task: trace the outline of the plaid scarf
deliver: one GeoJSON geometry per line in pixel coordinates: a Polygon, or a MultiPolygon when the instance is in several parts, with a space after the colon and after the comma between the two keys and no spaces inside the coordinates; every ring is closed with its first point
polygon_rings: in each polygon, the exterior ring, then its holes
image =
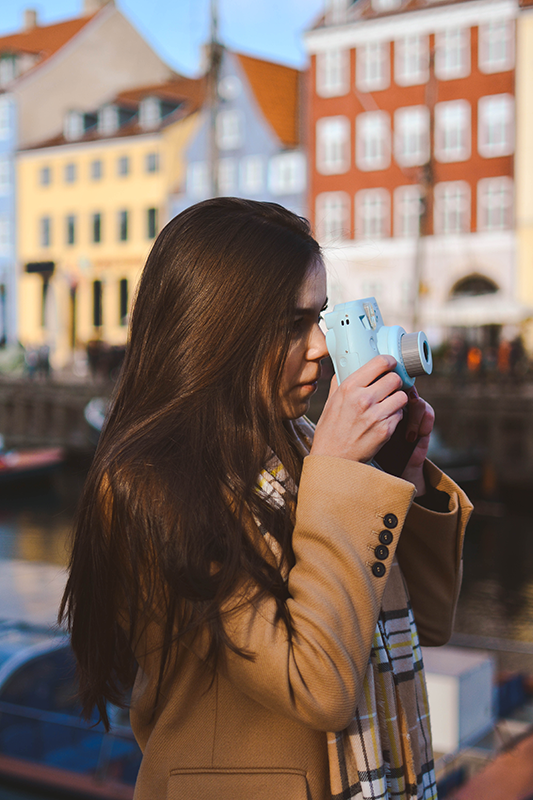
{"type": "MultiPolygon", "coordinates": [[[[332,800],[437,800],[429,717],[428,701],[423,670],[422,656],[413,614],[399,565],[396,561],[392,568],[373,640],[360,700],[353,719],[345,730],[327,734],[330,781],[332,800]]],[[[282,507],[288,495],[294,499],[298,489],[277,457],[272,452],[258,479],[258,490],[273,506],[282,507]]],[[[305,419],[290,426],[303,456],[309,453],[314,428],[305,419]]],[[[275,556],[279,559],[281,554],[278,542],[260,525],[261,532],[275,556]]]]}

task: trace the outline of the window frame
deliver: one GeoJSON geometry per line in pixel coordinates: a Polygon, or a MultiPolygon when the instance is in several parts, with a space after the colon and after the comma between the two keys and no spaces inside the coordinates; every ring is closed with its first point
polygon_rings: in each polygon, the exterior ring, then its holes
{"type": "Polygon", "coordinates": [[[471,157],[472,147],[472,116],[470,103],[464,99],[448,100],[436,104],[434,112],[435,116],[434,153],[436,160],[442,163],[452,163],[466,161],[471,157]],[[446,122],[446,117],[450,118],[455,113],[458,118],[464,121],[455,128],[446,122]],[[457,139],[455,146],[451,146],[447,141],[448,137],[457,139]]]}
{"type": "Polygon", "coordinates": [[[434,188],[434,230],[436,235],[458,235],[471,233],[471,191],[470,184],[466,181],[458,180],[460,181],[447,181],[437,183],[434,188]],[[449,228],[446,223],[447,218],[445,215],[447,211],[442,204],[447,201],[445,194],[447,190],[452,189],[452,187],[465,189],[464,196],[466,200],[465,210],[451,211],[460,219],[463,214],[463,223],[457,227],[449,228]]]}
{"type": "Polygon", "coordinates": [[[356,117],[355,125],[356,135],[356,143],[355,160],[357,168],[361,171],[368,172],[386,170],[391,165],[391,123],[390,114],[386,111],[375,111],[363,112],[356,117]],[[371,136],[373,126],[378,135],[371,136]]]}
{"type": "Polygon", "coordinates": [[[375,41],[359,45],[356,49],[356,67],[355,80],[357,90],[364,92],[369,92],[378,91],[386,89],[390,86],[391,76],[390,49],[391,45],[389,41],[375,41]],[[369,75],[372,70],[371,68],[377,65],[380,67],[373,74],[369,75]]]}
{"type": "Polygon", "coordinates": [[[355,238],[359,240],[380,240],[390,238],[391,212],[391,200],[390,193],[386,188],[379,188],[363,189],[356,192],[354,200],[355,226],[355,238]],[[385,212],[380,215],[375,217],[373,221],[381,219],[383,223],[380,230],[376,230],[373,222],[374,230],[367,231],[366,227],[368,220],[366,216],[363,212],[364,205],[367,198],[381,198],[384,202],[380,203],[385,212]]]}
{"type": "Polygon", "coordinates": [[[316,168],[319,173],[324,175],[343,174],[350,170],[350,149],[351,129],[349,117],[342,115],[335,115],[320,118],[316,123],[316,168]],[[340,134],[332,137],[332,131],[336,130],[340,134]]]}

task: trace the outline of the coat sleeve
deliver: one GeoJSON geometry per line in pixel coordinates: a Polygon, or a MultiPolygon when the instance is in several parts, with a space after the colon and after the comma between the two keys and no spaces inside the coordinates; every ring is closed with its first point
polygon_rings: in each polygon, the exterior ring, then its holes
{"type": "Polygon", "coordinates": [[[231,640],[237,647],[254,654],[249,660],[228,649],[219,668],[240,690],[275,712],[292,717],[314,729],[327,731],[344,729],[352,719],[359,700],[381,603],[399,536],[395,535],[386,555],[382,549],[376,556],[379,532],[387,527],[399,535],[412,503],[414,486],[367,465],[342,459],[311,455],[305,458],[299,489],[293,544],[295,563],[290,572],[288,582],[290,597],[287,603],[293,632],[290,640],[284,622],[278,619],[275,601],[270,597],[254,601],[247,598],[245,590],[224,609],[224,624],[231,640]]]}
{"type": "Polygon", "coordinates": [[[450,497],[448,513],[440,513],[426,509],[414,503],[408,514],[397,550],[397,557],[408,588],[421,644],[427,646],[439,646],[445,644],[451,636],[456,606],[461,584],[462,572],[462,552],[465,529],[473,507],[464,491],[428,460],[425,469],[426,478],[432,486],[450,497]]]}

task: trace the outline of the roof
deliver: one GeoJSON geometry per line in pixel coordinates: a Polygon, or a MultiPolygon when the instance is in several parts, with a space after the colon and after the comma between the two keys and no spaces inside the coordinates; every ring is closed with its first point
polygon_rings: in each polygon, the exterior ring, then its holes
{"type": "Polygon", "coordinates": [[[82,28],[90,22],[94,15],[73,19],[46,26],[38,26],[16,33],[0,37],[0,53],[12,53],[31,54],[39,56],[39,64],[54,54],[79,32],[82,28]]]}
{"type": "Polygon", "coordinates": [[[124,90],[117,95],[114,102],[119,105],[123,104],[128,105],[138,105],[141,101],[147,97],[157,97],[164,101],[172,101],[187,99],[189,103],[199,107],[203,102],[205,98],[205,79],[193,79],[179,76],[161,84],[155,84],[124,90]]]}
{"type": "Polygon", "coordinates": [[[163,117],[159,125],[153,128],[147,129],[140,126],[137,113],[132,119],[119,126],[117,130],[111,134],[100,134],[95,126],[80,137],[73,140],[65,138],[63,132],[46,141],[37,143],[25,149],[31,150],[68,144],[73,144],[101,140],[106,140],[155,132],[178,120],[186,117],[200,109],[204,101],[206,93],[206,78],[195,79],[182,77],[177,77],[160,84],[153,84],[122,91],[107,103],[136,112],[141,101],[148,97],[158,97],[164,102],[176,103],[177,108],[163,117]]]}
{"type": "Polygon", "coordinates": [[[299,70],[279,64],[236,53],[238,59],[244,71],[259,105],[264,115],[285,147],[293,147],[299,144],[300,138],[300,124],[299,115],[300,99],[299,95],[301,74],[299,70]]]}
{"type": "MultiPolygon", "coordinates": [[[[431,0],[430,5],[427,0],[401,0],[397,7],[384,8],[383,10],[377,10],[373,7],[372,0],[353,0],[348,6],[346,13],[346,19],[345,23],[337,23],[340,25],[347,24],[358,21],[397,15],[412,11],[450,5],[458,5],[468,0],[431,0]]],[[[326,26],[326,18],[323,13],[317,20],[312,29],[322,28],[326,26]]],[[[533,0],[525,0],[526,2],[533,2],[533,0]]],[[[524,0],[520,0],[523,4],[524,0]]],[[[335,23],[332,27],[336,27],[335,23]]]]}

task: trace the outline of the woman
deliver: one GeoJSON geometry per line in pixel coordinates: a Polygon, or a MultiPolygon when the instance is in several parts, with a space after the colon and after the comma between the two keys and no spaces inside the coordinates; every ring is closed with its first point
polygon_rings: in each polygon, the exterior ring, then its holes
{"type": "Polygon", "coordinates": [[[80,692],[86,715],[96,706],[107,724],[106,701],[121,702],[123,690],[133,686],[130,721],[143,753],[135,798],[325,800],[334,797],[436,797],[421,658],[411,603],[422,643],[439,645],[449,638],[458,590],[462,538],[470,507],[462,491],[425,459],[433,420],[433,410],[415,394],[402,393],[393,358],[379,355],[331,392],[315,432],[304,418],[320,374],[320,361],[327,353],[318,321],[326,302],[326,279],[319,249],[305,221],[277,205],[220,197],[187,209],[162,230],[148,259],[137,293],[126,360],[80,507],[69,579],[59,617],[68,621],[79,666],[80,692]],[[392,477],[368,463],[394,430],[406,404],[409,408],[409,435],[421,437],[402,478],[392,477]]]}

